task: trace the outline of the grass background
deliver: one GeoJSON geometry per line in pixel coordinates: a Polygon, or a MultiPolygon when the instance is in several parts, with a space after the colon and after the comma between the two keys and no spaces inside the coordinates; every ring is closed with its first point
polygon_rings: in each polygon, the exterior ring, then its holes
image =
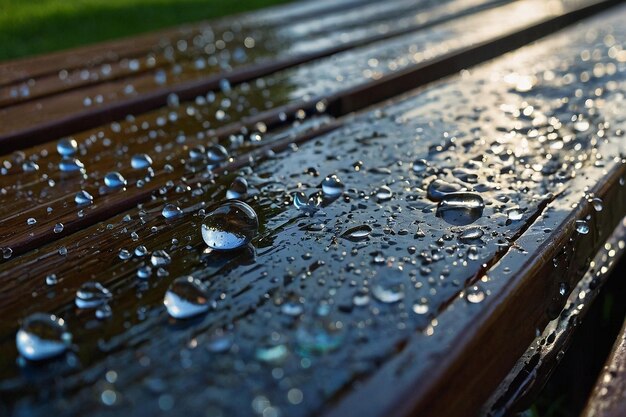
{"type": "Polygon", "coordinates": [[[286,0],[0,0],[0,61],[54,51],[155,30],[179,24],[203,20],[286,2],[286,0]]]}

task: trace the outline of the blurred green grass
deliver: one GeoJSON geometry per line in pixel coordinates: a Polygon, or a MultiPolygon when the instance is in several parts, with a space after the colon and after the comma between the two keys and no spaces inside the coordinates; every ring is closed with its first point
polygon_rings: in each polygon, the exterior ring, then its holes
{"type": "Polygon", "coordinates": [[[286,2],[288,0],[0,0],[0,61],[75,47],[81,45],[138,34],[184,23],[193,22],[246,11],[286,2]]]}

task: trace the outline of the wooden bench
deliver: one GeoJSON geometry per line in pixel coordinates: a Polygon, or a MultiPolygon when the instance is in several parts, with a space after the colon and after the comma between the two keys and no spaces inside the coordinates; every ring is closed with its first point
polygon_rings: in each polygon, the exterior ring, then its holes
{"type": "Polygon", "coordinates": [[[0,413],[11,415],[79,415],[89,408],[94,415],[222,415],[431,416],[506,415],[530,397],[550,373],[575,330],[573,315],[581,319],[624,249],[626,198],[623,134],[626,124],[623,108],[626,9],[612,1],[586,0],[539,1],[450,0],[443,2],[345,0],[286,5],[265,11],[47,56],[0,64],[0,254],[0,413]],[[200,233],[203,219],[240,175],[249,183],[246,201],[258,213],[260,229],[249,247],[234,251],[208,251],[200,233]],[[18,359],[15,335],[24,317],[39,311],[62,316],[73,334],[72,349],[58,359],[35,363],[18,359]],[[211,311],[190,320],[174,320],[163,307],[163,296],[174,279],[191,274],[209,287],[211,311]],[[112,292],[111,317],[97,320],[93,310],[75,307],[76,291],[87,281],[98,281],[112,292]],[[326,195],[312,211],[297,209],[294,195],[318,193],[323,179],[336,174],[344,185],[337,196],[326,195]],[[66,134],[77,141],[78,171],[62,170],[57,145],[66,134]],[[227,148],[229,157],[207,170],[206,148],[218,144],[227,148]],[[103,177],[117,171],[127,182],[123,188],[106,187],[103,177]],[[130,161],[137,153],[150,155],[151,168],[134,169],[130,161]],[[93,196],[92,204],[76,205],[76,194],[82,190],[93,196]],[[180,208],[182,214],[167,219],[162,212],[168,203],[180,208]],[[150,259],[155,250],[165,250],[170,259],[162,264],[150,259]]]}

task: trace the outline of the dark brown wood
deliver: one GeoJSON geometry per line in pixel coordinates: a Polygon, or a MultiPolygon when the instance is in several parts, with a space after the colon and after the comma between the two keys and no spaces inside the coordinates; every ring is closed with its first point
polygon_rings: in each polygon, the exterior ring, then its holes
{"type": "Polygon", "coordinates": [[[586,407],[581,417],[616,417],[626,415],[626,322],[617,339],[603,371],[599,377],[586,407]]]}

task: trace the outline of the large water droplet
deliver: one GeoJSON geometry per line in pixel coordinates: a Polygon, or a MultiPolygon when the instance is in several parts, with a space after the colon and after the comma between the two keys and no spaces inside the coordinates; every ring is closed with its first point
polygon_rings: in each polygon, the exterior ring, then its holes
{"type": "Polygon", "coordinates": [[[344,191],[345,185],[341,181],[336,175],[332,175],[325,178],[322,182],[322,190],[325,195],[331,197],[335,197],[339,195],[344,191]]]}
{"type": "Polygon", "coordinates": [[[439,179],[436,179],[429,183],[427,190],[427,196],[430,200],[435,201],[439,201],[447,195],[451,193],[455,193],[465,190],[462,186],[439,179]]]}
{"type": "Polygon", "coordinates": [[[209,307],[209,300],[208,291],[205,285],[200,281],[190,276],[177,278],[173,281],[166,293],[163,302],[169,314],[176,319],[185,319],[208,311],[209,307]]]}
{"type": "Polygon", "coordinates": [[[121,174],[117,172],[110,172],[105,175],[104,180],[105,185],[110,188],[118,188],[126,186],[127,182],[121,174]]]}
{"type": "Polygon", "coordinates": [[[211,249],[222,250],[229,250],[239,248],[249,243],[258,232],[259,225],[258,218],[254,210],[250,206],[243,202],[236,200],[231,200],[222,204],[212,211],[204,218],[201,230],[204,241],[211,249]]]}
{"type": "Polygon", "coordinates": [[[95,308],[107,303],[112,297],[111,292],[98,282],[87,282],[82,284],[76,293],[75,302],[76,306],[83,309],[88,309],[95,308]]]}
{"type": "Polygon", "coordinates": [[[210,165],[214,165],[219,164],[225,161],[228,157],[228,151],[222,146],[218,144],[213,144],[207,148],[206,154],[210,165]]]}
{"type": "Polygon", "coordinates": [[[29,360],[35,361],[47,359],[62,354],[68,347],[71,340],[71,336],[66,327],[63,320],[53,315],[41,313],[35,313],[26,318],[16,336],[16,345],[19,352],[23,357],[29,360]]]}
{"type": "Polygon", "coordinates": [[[76,153],[78,145],[76,141],[72,138],[61,138],[57,143],[57,152],[64,157],[73,155],[76,153]]]}
{"type": "Polygon", "coordinates": [[[143,169],[147,168],[151,166],[153,162],[150,156],[146,154],[135,154],[131,159],[131,167],[134,169],[143,169]]]}
{"type": "Polygon", "coordinates": [[[464,193],[451,193],[443,196],[438,205],[436,215],[452,225],[466,225],[472,223],[482,216],[484,205],[482,197],[475,193],[464,193]]]}
{"type": "Polygon", "coordinates": [[[166,219],[170,219],[175,218],[183,214],[182,210],[179,207],[174,204],[169,203],[164,206],[164,207],[162,211],[162,216],[166,218],[166,219]]]}

